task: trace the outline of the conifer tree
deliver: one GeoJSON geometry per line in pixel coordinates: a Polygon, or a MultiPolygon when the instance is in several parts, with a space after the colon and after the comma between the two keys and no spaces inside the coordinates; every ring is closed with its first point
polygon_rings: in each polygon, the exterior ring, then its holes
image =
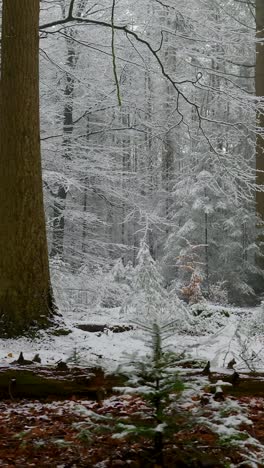
{"type": "Polygon", "coordinates": [[[148,319],[154,320],[154,318],[158,319],[168,304],[168,295],[163,285],[163,278],[157,267],[155,260],[151,256],[147,242],[143,237],[137,257],[137,265],[135,269],[134,280],[132,286],[132,291],[128,298],[123,306],[123,311],[136,320],[144,316],[148,319]]]}
{"type": "MultiPolygon", "coordinates": [[[[141,329],[144,331],[144,344],[150,351],[143,356],[135,355],[127,356],[129,360],[124,367],[123,373],[121,366],[120,370],[128,379],[126,387],[119,389],[122,393],[140,395],[149,405],[152,409],[152,422],[144,420],[144,415],[140,421],[136,424],[128,421],[128,425],[122,422],[118,423],[116,428],[119,433],[124,436],[140,436],[152,438],[154,445],[154,462],[162,467],[164,466],[163,453],[166,438],[179,429],[177,422],[177,415],[172,415],[169,410],[171,396],[177,397],[184,388],[184,386],[179,377],[176,368],[182,356],[169,352],[166,348],[166,342],[173,332],[173,323],[164,321],[162,325],[158,325],[155,320],[148,324],[140,322],[141,329]]],[[[120,436],[117,432],[116,438],[120,436]]]]}

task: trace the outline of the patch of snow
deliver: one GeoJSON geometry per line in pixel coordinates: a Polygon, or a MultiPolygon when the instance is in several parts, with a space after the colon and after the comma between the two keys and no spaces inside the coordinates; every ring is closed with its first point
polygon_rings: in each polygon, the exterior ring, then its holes
{"type": "Polygon", "coordinates": [[[155,432],[159,432],[160,433],[164,432],[164,431],[167,426],[167,424],[165,423],[161,423],[160,425],[159,423],[157,427],[156,425],[155,432]]]}
{"type": "Polygon", "coordinates": [[[210,387],[215,387],[213,386],[217,387],[226,386],[231,386],[232,388],[232,384],[230,382],[226,382],[222,380],[219,380],[215,383],[210,383],[210,387]]]}

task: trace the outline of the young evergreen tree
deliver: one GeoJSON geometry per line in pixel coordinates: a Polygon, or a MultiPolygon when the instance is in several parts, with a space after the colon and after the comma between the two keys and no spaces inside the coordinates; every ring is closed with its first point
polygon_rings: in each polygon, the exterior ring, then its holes
{"type": "MultiPolygon", "coordinates": [[[[123,372],[121,366],[120,370],[128,379],[126,387],[119,389],[122,393],[140,395],[149,405],[152,409],[152,421],[145,421],[143,416],[141,420],[136,423],[128,421],[128,424],[120,423],[116,427],[122,436],[141,436],[151,438],[154,443],[154,461],[159,466],[164,467],[163,452],[166,438],[180,429],[177,423],[177,415],[173,414],[169,411],[171,395],[178,395],[185,388],[179,377],[176,368],[178,362],[179,364],[180,356],[166,350],[166,340],[170,337],[173,332],[173,323],[164,321],[160,326],[155,320],[147,324],[141,322],[141,328],[145,332],[144,339],[144,344],[148,347],[149,351],[145,356],[130,356],[129,362],[125,365],[123,372]]],[[[117,435],[113,437],[119,437],[120,434],[117,435]]]]}
{"type": "Polygon", "coordinates": [[[0,128],[0,217],[1,221],[0,236],[0,328],[2,336],[14,336],[20,334],[33,324],[41,326],[46,322],[53,309],[49,270],[42,188],[39,127],[39,35],[38,31],[39,21],[39,0],[24,0],[22,6],[20,0],[4,0],[2,4],[1,81],[0,128]]]}
{"type": "Polygon", "coordinates": [[[136,320],[144,316],[146,319],[157,320],[162,316],[162,311],[166,310],[168,306],[168,294],[163,285],[163,278],[157,267],[155,260],[151,256],[149,248],[145,238],[142,239],[137,258],[137,267],[135,268],[134,279],[132,286],[132,291],[125,303],[123,307],[124,312],[127,313],[130,318],[136,320]]]}

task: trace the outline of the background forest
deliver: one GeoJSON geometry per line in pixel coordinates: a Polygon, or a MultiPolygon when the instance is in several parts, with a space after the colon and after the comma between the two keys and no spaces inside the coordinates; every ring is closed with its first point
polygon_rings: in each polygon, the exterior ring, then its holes
{"type": "Polygon", "coordinates": [[[42,144],[45,196],[53,283],[56,296],[73,295],[73,289],[85,289],[88,302],[98,301],[98,281],[102,285],[101,293],[109,297],[99,299],[116,302],[113,280],[117,263],[128,269],[135,267],[140,244],[144,241],[162,273],[166,287],[174,287],[182,298],[189,299],[188,287],[201,289],[201,294],[214,301],[237,303],[251,302],[260,289],[262,272],[255,260],[259,252],[256,240],[257,216],[255,210],[256,182],[256,109],[261,110],[262,103],[255,96],[256,19],[254,5],[249,2],[230,0],[166,0],[125,1],[96,3],[81,0],[75,3],[75,14],[82,18],[89,18],[90,22],[46,27],[49,22],[67,16],[70,1],[64,0],[50,0],[41,2],[41,67],[41,92],[42,144]],[[119,31],[99,25],[112,22],[121,26],[119,31]]]}

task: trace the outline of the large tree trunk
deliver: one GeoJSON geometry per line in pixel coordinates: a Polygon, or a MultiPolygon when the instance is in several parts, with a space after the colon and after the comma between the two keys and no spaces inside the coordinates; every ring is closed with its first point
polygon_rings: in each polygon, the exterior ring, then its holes
{"type": "MultiPolygon", "coordinates": [[[[257,113],[257,123],[258,131],[256,139],[256,181],[260,190],[262,190],[264,185],[264,109],[263,105],[264,87],[264,4],[263,0],[256,0],[256,35],[257,39],[256,52],[256,77],[255,81],[256,91],[256,96],[260,98],[262,97],[262,101],[257,113]]],[[[256,207],[257,213],[261,221],[264,222],[264,191],[256,191],[256,207]]],[[[263,227],[262,225],[257,228],[257,237],[261,255],[264,255],[264,246],[262,245],[264,241],[263,227]]],[[[264,270],[264,257],[262,258],[258,258],[257,263],[264,270]]],[[[262,291],[264,288],[262,284],[262,291]]]]}
{"type": "Polygon", "coordinates": [[[23,7],[20,0],[4,0],[2,16],[2,56],[1,79],[0,124],[0,273],[0,333],[5,336],[16,336],[33,324],[43,326],[52,310],[51,294],[42,186],[39,127],[39,0],[23,0],[23,7]]]}

